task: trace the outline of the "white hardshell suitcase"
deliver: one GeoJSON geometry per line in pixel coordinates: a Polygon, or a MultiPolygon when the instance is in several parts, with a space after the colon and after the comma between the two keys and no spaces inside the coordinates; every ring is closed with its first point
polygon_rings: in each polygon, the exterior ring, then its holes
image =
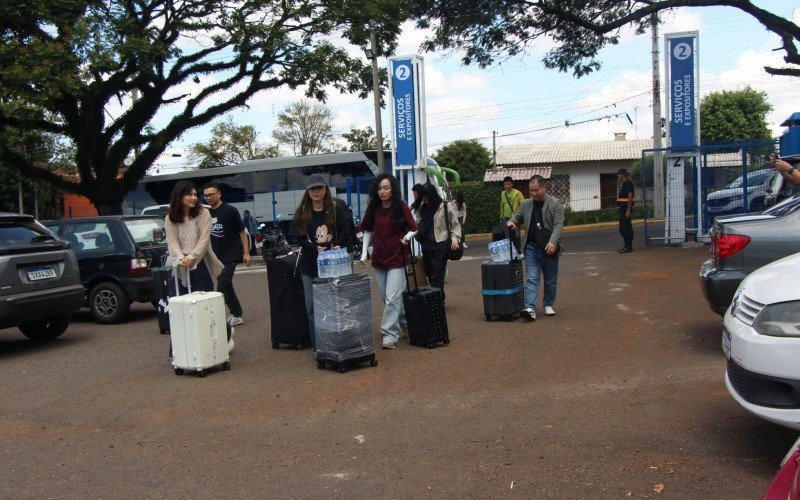
{"type": "MultiPolygon", "coordinates": [[[[171,297],[169,301],[169,319],[174,371],[179,376],[186,370],[196,371],[202,378],[206,373],[206,369],[220,365],[226,370],[230,369],[224,296],[219,292],[192,292],[187,273],[188,295],[171,297]]],[[[176,269],[175,275],[175,287],[178,291],[178,273],[176,269]]]]}

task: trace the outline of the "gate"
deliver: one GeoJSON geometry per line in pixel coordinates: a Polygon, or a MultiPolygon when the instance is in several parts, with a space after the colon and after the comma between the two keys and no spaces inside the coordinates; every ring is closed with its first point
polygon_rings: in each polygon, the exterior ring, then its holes
{"type": "Polygon", "coordinates": [[[651,247],[680,245],[688,241],[708,241],[708,233],[716,217],[738,213],[759,212],[790,194],[781,176],[769,163],[771,155],[777,151],[777,140],[759,141],[747,141],[738,143],[706,145],[690,150],[675,151],[670,148],[643,150],[642,155],[643,216],[644,220],[645,246],[651,247]]]}

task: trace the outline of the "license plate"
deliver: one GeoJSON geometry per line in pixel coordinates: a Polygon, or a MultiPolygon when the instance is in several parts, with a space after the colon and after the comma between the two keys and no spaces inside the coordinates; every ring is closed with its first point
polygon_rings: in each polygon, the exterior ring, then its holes
{"type": "Polygon", "coordinates": [[[29,268],[25,271],[27,271],[28,279],[31,281],[36,281],[55,278],[57,277],[55,270],[53,266],[41,266],[39,267],[29,268]]]}
{"type": "Polygon", "coordinates": [[[727,330],[723,328],[722,335],[722,348],[725,354],[726,358],[731,359],[731,335],[727,330]]]}

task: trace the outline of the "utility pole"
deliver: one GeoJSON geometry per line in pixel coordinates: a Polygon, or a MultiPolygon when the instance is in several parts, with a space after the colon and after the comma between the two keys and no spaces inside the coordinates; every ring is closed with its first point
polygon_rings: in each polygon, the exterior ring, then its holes
{"type": "Polygon", "coordinates": [[[384,174],[385,170],[382,133],[381,114],[380,84],[377,57],[377,40],[374,21],[370,20],[370,44],[372,68],[373,88],[375,115],[375,128],[377,148],[377,161],[379,172],[384,174]]]}
{"type": "MultiPolygon", "coordinates": [[[[661,121],[660,76],[660,65],[658,35],[658,18],[656,14],[651,14],[651,21],[652,45],[652,71],[653,87],[652,91],[653,109],[653,145],[654,149],[658,150],[662,148],[661,121]]],[[[665,214],[665,199],[663,153],[657,150],[653,156],[653,186],[654,218],[663,218],[665,214]]],[[[646,167],[642,165],[643,170],[646,167]]]]}
{"type": "Polygon", "coordinates": [[[492,150],[492,158],[493,156],[492,164],[493,168],[497,168],[496,155],[496,131],[492,131],[492,139],[493,143],[492,150]]]}

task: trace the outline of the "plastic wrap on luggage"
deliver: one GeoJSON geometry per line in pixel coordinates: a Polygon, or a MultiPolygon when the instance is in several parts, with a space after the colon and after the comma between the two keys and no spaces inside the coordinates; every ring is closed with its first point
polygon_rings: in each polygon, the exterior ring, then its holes
{"type": "Polygon", "coordinates": [[[375,353],[370,279],[366,275],[353,274],[335,278],[316,278],[313,285],[314,305],[314,318],[317,354],[317,359],[336,362],[342,362],[371,356],[375,353]]]}

